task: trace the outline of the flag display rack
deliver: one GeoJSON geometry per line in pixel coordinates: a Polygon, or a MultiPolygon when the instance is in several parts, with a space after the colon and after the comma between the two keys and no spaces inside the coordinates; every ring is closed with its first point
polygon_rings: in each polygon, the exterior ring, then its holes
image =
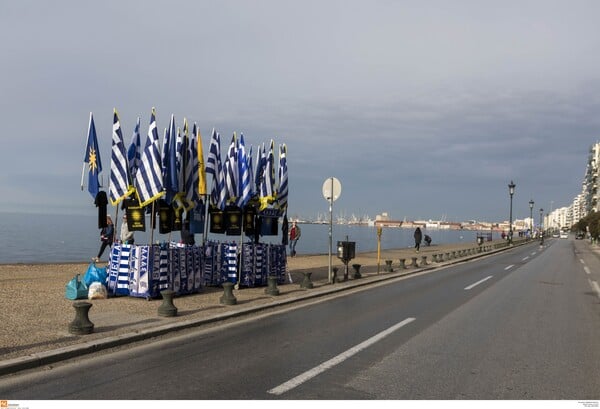
{"type": "MultiPolygon", "coordinates": [[[[134,129],[131,143],[126,150],[120,119],[116,109],[113,110],[111,164],[108,190],[111,204],[116,207],[115,218],[118,218],[118,205],[125,200],[135,200],[140,214],[151,213],[150,230],[150,244],[129,248],[117,244],[113,247],[114,257],[120,261],[111,266],[115,287],[122,291],[123,281],[118,281],[119,274],[125,274],[125,259],[131,259],[127,273],[131,292],[137,296],[156,296],[155,290],[168,285],[159,279],[161,268],[172,271],[168,286],[178,294],[177,288],[195,288],[199,286],[220,285],[224,279],[235,283],[236,288],[243,286],[267,285],[267,275],[274,275],[285,282],[286,260],[287,226],[282,227],[282,245],[260,243],[260,235],[278,235],[278,219],[283,216],[283,224],[287,223],[288,191],[287,145],[279,145],[279,165],[277,170],[275,142],[271,139],[269,144],[257,145],[255,166],[252,144],[247,150],[244,135],[234,132],[228,149],[222,159],[220,134],[213,128],[206,162],[204,157],[200,130],[195,122],[190,135],[187,118],[183,120],[183,127],[178,127],[175,115],[171,115],[168,128],[164,129],[162,143],[159,137],[156,110],[152,108],[145,146],[142,150],[139,116],[134,129]],[[186,224],[193,215],[201,215],[202,228],[191,233],[203,234],[201,245],[153,244],[156,215],[162,215],[156,205],[158,199],[165,202],[178,218],[179,222],[168,225],[169,243],[171,231],[181,231],[185,213],[186,224]],[[208,239],[209,229],[212,234],[224,234],[238,239],[217,241],[208,239]],[[187,283],[182,287],[180,267],[185,266],[186,281],[191,276],[193,284],[187,283]],[[222,227],[215,226],[220,215],[222,227]],[[223,265],[227,266],[225,275],[221,269],[223,265]],[[206,188],[211,175],[211,188],[206,188]],[[195,278],[201,272],[201,279],[195,278]],[[248,239],[244,243],[244,233],[248,239]]],[[[81,184],[83,191],[85,172],[88,168],[88,190],[94,199],[102,187],[99,177],[102,170],[96,130],[92,113],[90,113],[81,184]]],[[[145,223],[141,223],[132,230],[145,230],[145,223]]]]}

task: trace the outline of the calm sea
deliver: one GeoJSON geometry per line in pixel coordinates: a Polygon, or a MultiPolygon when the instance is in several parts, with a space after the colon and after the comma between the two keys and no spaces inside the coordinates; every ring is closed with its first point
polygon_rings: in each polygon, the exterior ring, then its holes
{"type": "MultiPolygon", "coordinates": [[[[100,245],[96,214],[90,216],[76,215],[71,216],[9,213],[0,213],[0,263],[86,262],[96,255],[100,245]]],[[[377,235],[375,227],[350,225],[334,225],[332,230],[333,250],[335,255],[337,241],[349,240],[355,242],[357,252],[373,251],[377,250],[377,235]]],[[[297,254],[329,254],[329,225],[301,224],[302,234],[296,248],[297,254]]],[[[413,247],[413,229],[385,228],[381,238],[382,249],[413,247]]],[[[432,245],[462,242],[475,244],[477,232],[450,230],[425,230],[424,233],[432,236],[432,245]]],[[[180,241],[179,232],[174,232],[171,236],[158,234],[156,229],[152,237],[154,242],[171,241],[180,241]]],[[[148,244],[152,235],[148,232],[135,232],[136,244],[148,244]]],[[[226,241],[239,241],[239,237],[213,234],[209,233],[207,238],[211,240],[226,241]]],[[[281,226],[279,226],[279,236],[263,236],[261,242],[281,243],[281,226]]],[[[196,235],[196,242],[202,242],[202,235],[196,235]]],[[[109,253],[107,249],[102,258],[107,261],[109,253]]]]}

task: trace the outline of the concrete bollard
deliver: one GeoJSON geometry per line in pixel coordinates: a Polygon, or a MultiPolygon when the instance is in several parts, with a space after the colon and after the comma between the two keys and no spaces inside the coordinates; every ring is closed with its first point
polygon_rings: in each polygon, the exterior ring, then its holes
{"type": "Polygon", "coordinates": [[[400,267],[398,268],[402,269],[406,269],[407,268],[406,263],[406,259],[404,258],[400,258],[402,259],[399,259],[400,267]]]}
{"type": "Polygon", "coordinates": [[[385,260],[386,265],[385,270],[387,272],[393,272],[392,264],[392,260],[385,260]]]}
{"type": "Polygon", "coordinates": [[[446,254],[445,252],[445,259],[447,260],[451,260],[451,253],[447,252],[446,254]]]}
{"type": "Polygon", "coordinates": [[[337,279],[337,275],[338,269],[337,267],[333,267],[332,270],[333,274],[332,281],[332,283],[336,284],[334,283],[338,282],[337,279]]]}
{"type": "Polygon", "coordinates": [[[417,261],[417,257],[412,257],[412,262],[411,266],[414,268],[417,268],[418,266],[417,261]]]}
{"type": "Polygon", "coordinates": [[[457,253],[456,251],[452,251],[452,259],[458,258],[457,257],[457,253]]]}
{"type": "Polygon", "coordinates": [[[427,256],[422,256],[421,261],[422,259],[421,264],[423,266],[427,266],[428,262],[427,264],[427,256]]]}
{"type": "Polygon", "coordinates": [[[301,283],[300,287],[303,288],[308,289],[312,289],[314,286],[311,280],[311,278],[312,272],[303,272],[303,280],[301,283]]]}
{"type": "Polygon", "coordinates": [[[73,303],[73,307],[75,308],[75,319],[70,323],[68,327],[69,333],[77,335],[81,335],[90,334],[93,332],[94,324],[90,321],[88,316],[89,310],[92,306],[92,304],[88,302],[82,301],[78,301],[73,303]]]}
{"type": "Polygon", "coordinates": [[[221,296],[220,301],[221,304],[230,305],[235,305],[237,304],[237,300],[235,296],[233,295],[233,291],[234,283],[230,282],[224,282],[222,285],[224,290],[224,294],[221,296]]]}
{"type": "Polygon", "coordinates": [[[275,276],[270,276],[272,275],[268,276],[268,286],[265,290],[265,294],[266,294],[274,296],[278,296],[280,293],[277,287],[277,277],[275,276]]]}
{"type": "Polygon", "coordinates": [[[163,299],[162,303],[158,309],[158,315],[165,317],[172,317],[176,316],[178,311],[176,307],[174,306],[173,301],[174,296],[175,292],[171,290],[164,290],[160,292],[163,299]]]}
{"type": "Polygon", "coordinates": [[[352,266],[354,270],[354,274],[353,277],[354,279],[358,279],[362,277],[362,276],[360,273],[361,264],[353,264],[352,266]]]}
{"type": "Polygon", "coordinates": [[[435,252],[432,256],[432,260],[433,258],[432,262],[434,263],[438,263],[438,254],[435,254],[435,252]]]}
{"type": "Polygon", "coordinates": [[[438,262],[440,262],[440,263],[444,261],[444,255],[445,254],[441,253],[438,256],[438,262]]]}

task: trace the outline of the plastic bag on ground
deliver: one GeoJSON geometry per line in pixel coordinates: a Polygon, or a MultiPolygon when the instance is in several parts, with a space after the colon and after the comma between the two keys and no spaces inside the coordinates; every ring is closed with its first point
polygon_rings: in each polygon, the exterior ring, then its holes
{"type": "Polygon", "coordinates": [[[99,299],[104,299],[108,298],[107,295],[107,290],[105,286],[101,283],[99,282],[93,282],[89,287],[88,295],[88,299],[90,300],[99,299]]]}

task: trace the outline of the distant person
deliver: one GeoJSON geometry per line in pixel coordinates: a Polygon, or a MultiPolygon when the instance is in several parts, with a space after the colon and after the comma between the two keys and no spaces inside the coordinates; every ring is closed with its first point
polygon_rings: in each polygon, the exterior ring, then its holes
{"type": "Polygon", "coordinates": [[[415,248],[417,253],[419,252],[420,246],[422,239],[422,233],[420,228],[418,227],[417,227],[414,233],[415,244],[415,248]]]}
{"type": "Polygon", "coordinates": [[[289,231],[289,238],[290,254],[293,258],[296,254],[295,246],[301,235],[301,230],[299,226],[298,227],[296,221],[292,222],[292,226],[289,231]]]}
{"type": "Polygon", "coordinates": [[[120,239],[122,244],[126,244],[133,245],[134,243],[134,232],[129,230],[128,226],[127,217],[128,216],[124,215],[121,227],[120,235],[120,239]]]}
{"type": "Polygon", "coordinates": [[[424,240],[426,244],[426,246],[430,246],[432,241],[431,237],[429,235],[425,235],[424,238],[424,240]]]}
{"type": "Polygon", "coordinates": [[[100,249],[97,256],[91,259],[95,262],[99,262],[101,257],[103,253],[106,248],[112,246],[114,237],[114,226],[111,217],[106,216],[107,226],[101,229],[100,235],[101,245],[100,249]]]}

